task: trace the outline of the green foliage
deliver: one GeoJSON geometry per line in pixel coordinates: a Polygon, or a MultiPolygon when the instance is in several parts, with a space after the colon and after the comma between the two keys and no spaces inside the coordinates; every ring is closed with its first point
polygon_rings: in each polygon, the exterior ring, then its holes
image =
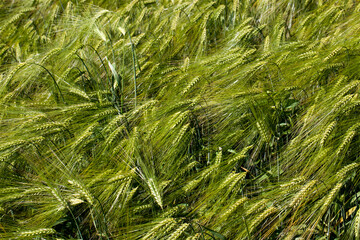
{"type": "Polygon", "coordinates": [[[360,83],[360,3],[351,0],[307,1],[228,1],[146,0],[142,1],[72,0],[47,1],[19,0],[0,1],[0,238],[5,239],[297,239],[355,239],[360,237],[359,185],[360,143],[359,99],[360,83]]]}

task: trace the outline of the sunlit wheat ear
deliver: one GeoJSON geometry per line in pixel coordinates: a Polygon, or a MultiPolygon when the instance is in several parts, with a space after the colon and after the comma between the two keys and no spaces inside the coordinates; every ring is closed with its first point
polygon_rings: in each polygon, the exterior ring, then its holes
{"type": "Polygon", "coordinates": [[[136,187],[132,189],[131,190],[126,196],[126,197],[124,201],[124,205],[126,206],[130,203],[137,191],[139,187],[136,187]]]}
{"type": "Polygon", "coordinates": [[[253,145],[249,145],[251,146],[248,146],[244,148],[239,152],[241,153],[235,154],[237,155],[232,158],[228,160],[228,164],[231,165],[238,162],[240,160],[244,158],[246,158],[247,155],[246,155],[249,150],[253,148],[253,145]]]}
{"type": "Polygon", "coordinates": [[[141,205],[134,208],[131,210],[135,213],[138,213],[144,210],[145,210],[149,209],[153,207],[153,204],[144,204],[146,205],[141,205]]]}
{"type": "Polygon", "coordinates": [[[320,141],[320,145],[323,146],[324,146],[325,143],[330,134],[333,130],[335,127],[337,122],[335,121],[332,122],[328,125],[330,126],[328,126],[323,134],[323,136],[320,141]]]}
{"type": "Polygon", "coordinates": [[[301,177],[303,176],[296,178],[291,180],[290,182],[286,183],[280,185],[281,188],[285,188],[292,189],[296,188],[302,183],[306,180],[305,177],[301,177]]]}
{"type": "Polygon", "coordinates": [[[315,109],[316,109],[317,105],[316,107],[316,104],[314,104],[308,108],[305,115],[304,116],[303,120],[304,124],[304,128],[306,126],[311,119],[315,109]]]}
{"type": "Polygon", "coordinates": [[[174,218],[168,218],[160,222],[151,229],[142,239],[145,240],[149,239],[153,239],[159,231],[160,229],[164,228],[168,228],[170,226],[174,226],[175,223],[176,225],[176,220],[175,222],[174,218]]]}
{"type": "Polygon", "coordinates": [[[304,53],[303,53],[299,55],[299,59],[309,59],[314,57],[317,56],[317,52],[315,51],[309,51],[304,53]]]}
{"type": "Polygon", "coordinates": [[[188,122],[187,124],[186,124],[182,127],[172,143],[174,145],[178,144],[180,141],[184,136],[188,129],[190,125],[188,122]]]}
{"type": "Polygon", "coordinates": [[[305,73],[313,69],[314,68],[310,65],[312,64],[308,64],[302,67],[296,71],[294,73],[295,76],[300,76],[305,73]]]}
{"type": "Polygon", "coordinates": [[[245,203],[248,199],[245,197],[243,198],[242,198],[238,200],[228,208],[229,209],[220,216],[223,219],[227,219],[235,210],[236,212],[236,209],[245,203]]]}
{"type": "Polygon", "coordinates": [[[343,49],[340,45],[339,47],[338,47],[332,51],[329,55],[325,57],[323,61],[326,62],[330,60],[332,58],[339,54],[340,54],[343,49]]]}
{"type": "Polygon", "coordinates": [[[109,178],[113,172],[111,169],[107,169],[109,170],[106,170],[99,174],[93,178],[88,182],[87,183],[88,188],[94,187],[94,185],[105,182],[105,181],[109,179],[109,178]]]}
{"type": "Polygon", "coordinates": [[[4,32],[7,27],[16,21],[21,18],[21,16],[25,13],[20,12],[22,13],[19,13],[15,15],[6,21],[0,29],[0,34],[4,32]]]}
{"type": "Polygon", "coordinates": [[[126,126],[121,126],[117,128],[106,138],[104,145],[106,147],[108,145],[112,144],[115,139],[124,132],[126,128],[124,127],[126,126]]]}
{"type": "Polygon", "coordinates": [[[172,217],[176,214],[182,210],[183,210],[184,207],[180,206],[182,205],[178,205],[176,206],[171,208],[166,211],[159,216],[162,218],[167,218],[172,217]]]}
{"type": "Polygon", "coordinates": [[[345,166],[336,173],[336,178],[337,178],[339,182],[341,182],[348,176],[349,172],[350,172],[359,167],[359,163],[356,163],[356,162],[345,166]]]}
{"type": "Polygon", "coordinates": [[[206,50],[207,30],[207,22],[211,13],[212,12],[208,12],[203,19],[203,22],[201,26],[200,25],[201,30],[202,28],[200,38],[200,42],[198,46],[197,56],[200,56],[204,50],[205,52],[206,50]]]}
{"type": "Polygon", "coordinates": [[[247,173],[245,172],[242,173],[230,174],[221,184],[219,187],[219,191],[220,190],[224,189],[226,192],[223,196],[235,196],[244,188],[243,184],[245,180],[247,173]]]}
{"type": "Polygon", "coordinates": [[[200,77],[195,77],[192,81],[191,80],[189,84],[188,82],[188,84],[182,92],[183,96],[184,95],[190,91],[195,85],[197,83],[200,81],[200,77]]]}
{"type": "Polygon", "coordinates": [[[110,214],[114,211],[114,207],[123,208],[126,201],[127,196],[128,198],[129,189],[131,182],[132,179],[130,179],[120,184],[116,192],[116,196],[110,207],[108,211],[108,214],[110,214]]]}
{"type": "Polygon", "coordinates": [[[113,108],[109,109],[108,109],[101,112],[93,116],[95,117],[93,118],[100,119],[107,117],[112,116],[118,113],[118,110],[116,109],[111,109],[113,108]]]}
{"type": "Polygon", "coordinates": [[[26,141],[24,140],[16,140],[0,145],[0,151],[3,151],[13,147],[20,146],[26,143],[26,141]]]}
{"type": "Polygon", "coordinates": [[[182,234],[189,226],[189,224],[187,223],[182,224],[178,229],[177,227],[176,231],[171,234],[168,239],[171,240],[175,240],[179,238],[182,234]]]}
{"type": "Polygon", "coordinates": [[[82,110],[90,109],[94,109],[96,108],[96,104],[94,103],[83,103],[81,104],[77,104],[66,107],[61,110],[64,112],[68,112],[66,111],[70,112],[75,113],[82,110]]]}
{"type": "Polygon", "coordinates": [[[355,80],[353,81],[352,81],[348,84],[345,86],[335,94],[335,97],[341,97],[348,93],[350,91],[354,89],[354,88],[358,88],[360,84],[360,81],[359,80],[355,80]]]}
{"type": "Polygon", "coordinates": [[[242,65],[246,63],[247,61],[245,60],[257,51],[255,49],[251,49],[239,54],[239,56],[236,60],[235,58],[235,62],[228,67],[227,68],[228,71],[234,70],[238,68],[242,65]]]}
{"type": "Polygon", "coordinates": [[[173,123],[171,127],[171,129],[175,128],[185,119],[189,116],[190,112],[191,111],[187,111],[183,112],[178,112],[178,115],[177,113],[175,117],[171,122],[173,123]]]}
{"type": "Polygon", "coordinates": [[[327,70],[331,70],[342,69],[340,68],[344,67],[344,63],[335,63],[331,64],[328,64],[323,67],[318,71],[323,72],[327,70]]]}
{"type": "Polygon", "coordinates": [[[51,188],[51,192],[54,197],[58,200],[61,205],[61,209],[58,210],[62,210],[63,207],[64,209],[68,207],[68,205],[66,201],[60,194],[58,190],[54,188],[51,188]]]}
{"type": "Polygon", "coordinates": [[[71,87],[70,87],[68,91],[70,92],[68,93],[75,94],[73,95],[79,96],[87,100],[91,100],[90,99],[87,93],[77,88],[71,87]]]}
{"type": "Polygon", "coordinates": [[[196,179],[189,181],[183,188],[182,186],[182,190],[187,193],[191,191],[195,188],[196,188],[199,183],[200,183],[202,179],[196,179]]]}
{"type": "Polygon", "coordinates": [[[350,115],[353,112],[357,110],[355,109],[358,109],[360,105],[360,101],[358,100],[354,100],[354,99],[343,109],[342,114],[346,115],[350,115]]]}
{"type": "Polygon", "coordinates": [[[322,206],[321,205],[321,211],[320,215],[323,215],[329,207],[330,205],[333,201],[343,184],[343,183],[340,182],[334,187],[326,197],[322,206]]]}
{"type": "Polygon", "coordinates": [[[196,240],[201,239],[202,235],[201,233],[196,233],[195,235],[187,237],[186,240],[196,240]]]}
{"type": "Polygon", "coordinates": [[[263,199],[259,201],[252,205],[251,207],[246,210],[246,215],[248,215],[259,212],[260,211],[267,206],[265,205],[270,201],[267,199],[263,199]]]}
{"type": "Polygon", "coordinates": [[[272,206],[271,206],[262,213],[251,223],[250,228],[250,232],[254,232],[255,231],[257,226],[268,217],[273,214],[277,212],[278,210],[278,209],[272,206]]]}
{"type": "Polygon", "coordinates": [[[55,234],[57,232],[53,229],[49,228],[44,228],[35,230],[31,231],[27,231],[21,232],[18,233],[20,237],[34,237],[38,236],[47,235],[55,234]]]}
{"type": "Polygon", "coordinates": [[[79,190],[79,191],[85,198],[90,205],[93,205],[94,203],[94,199],[93,197],[87,189],[81,184],[78,181],[74,180],[69,180],[68,182],[79,190]]]}
{"type": "Polygon", "coordinates": [[[257,121],[256,125],[264,142],[268,142],[270,140],[270,136],[267,130],[263,121],[259,120],[260,121],[257,121]]]}
{"type": "Polygon", "coordinates": [[[178,172],[175,178],[176,179],[182,176],[187,172],[188,172],[198,165],[199,165],[199,162],[197,161],[193,161],[188,164],[182,169],[178,172]]]}
{"type": "Polygon", "coordinates": [[[112,118],[104,129],[104,131],[110,131],[112,130],[119,125],[121,125],[121,123],[125,118],[125,116],[120,114],[118,115],[117,115],[112,118]]]}
{"type": "Polygon", "coordinates": [[[338,148],[336,152],[336,153],[339,157],[347,148],[350,143],[357,132],[354,130],[350,129],[350,131],[348,130],[343,139],[343,140],[338,148]]]}
{"type": "Polygon", "coordinates": [[[358,210],[355,216],[354,223],[354,231],[356,239],[359,239],[360,237],[360,211],[358,210]]]}
{"type": "Polygon", "coordinates": [[[218,189],[220,189],[218,190],[222,189],[227,186],[231,183],[232,183],[234,179],[239,175],[233,172],[229,174],[220,185],[218,189]]]}
{"type": "Polygon", "coordinates": [[[199,177],[195,179],[190,181],[184,186],[182,188],[185,192],[189,192],[195,188],[199,183],[208,178],[215,172],[218,165],[215,164],[201,172],[200,176],[197,176],[199,177]]]}
{"type": "Polygon", "coordinates": [[[7,75],[7,77],[4,81],[4,86],[8,85],[9,83],[18,71],[23,68],[27,66],[28,64],[26,62],[18,64],[15,68],[13,68],[7,75]]]}
{"type": "Polygon", "coordinates": [[[129,172],[125,172],[125,173],[121,171],[121,172],[116,173],[114,177],[112,177],[107,181],[110,183],[112,183],[120,181],[122,182],[123,181],[127,181],[131,179],[135,176],[135,169],[130,170],[129,172]]]}
{"type": "Polygon", "coordinates": [[[73,149],[75,149],[79,146],[92,135],[94,130],[94,129],[100,124],[96,122],[92,124],[86,129],[85,130],[77,139],[72,146],[73,149]]]}
{"type": "Polygon", "coordinates": [[[63,49],[59,48],[54,48],[54,49],[48,52],[41,60],[39,64],[43,65],[45,63],[51,58],[54,56],[55,56],[63,49]]]}
{"type": "Polygon", "coordinates": [[[20,147],[16,147],[18,148],[15,148],[7,152],[3,153],[0,154],[0,162],[5,162],[11,158],[17,151],[18,149],[19,151],[20,147]]]}
{"type": "Polygon", "coordinates": [[[305,184],[304,186],[293,198],[289,205],[292,207],[296,207],[310,194],[313,189],[314,185],[318,182],[316,180],[312,180],[305,184]]]}
{"type": "Polygon", "coordinates": [[[163,208],[163,204],[161,194],[160,196],[160,191],[158,187],[155,183],[153,179],[151,178],[150,178],[146,180],[146,182],[150,190],[151,194],[155,200],[158,205],[162,208],[163,208]]]}

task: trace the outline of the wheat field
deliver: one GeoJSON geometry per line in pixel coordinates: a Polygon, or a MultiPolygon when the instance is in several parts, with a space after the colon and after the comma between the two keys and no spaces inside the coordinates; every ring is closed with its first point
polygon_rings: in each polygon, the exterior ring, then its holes
{"type": "Polygon", "coordinates": [[[360,239],[360,2],[356,0],[129,0],[120,1],[100,0],[1,0],[0,5],[0,239],[79,239],[83,240],[108,239],[148,240],[163,239],[211,240],[306,239],[360,239]]]}

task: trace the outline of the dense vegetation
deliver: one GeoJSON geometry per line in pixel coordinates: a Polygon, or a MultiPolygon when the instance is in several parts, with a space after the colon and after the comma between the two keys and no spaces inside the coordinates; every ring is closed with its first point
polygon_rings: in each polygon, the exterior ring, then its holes
{"type": "Polygon", "coordinates": [[[360,96],[360,2],[351,0],[259,0],[243,1],[137,0],[131,1],[87,0],[2,0],[0,7],[0,239],[259,239],[355,239],[360,237],[360,96]]]}

